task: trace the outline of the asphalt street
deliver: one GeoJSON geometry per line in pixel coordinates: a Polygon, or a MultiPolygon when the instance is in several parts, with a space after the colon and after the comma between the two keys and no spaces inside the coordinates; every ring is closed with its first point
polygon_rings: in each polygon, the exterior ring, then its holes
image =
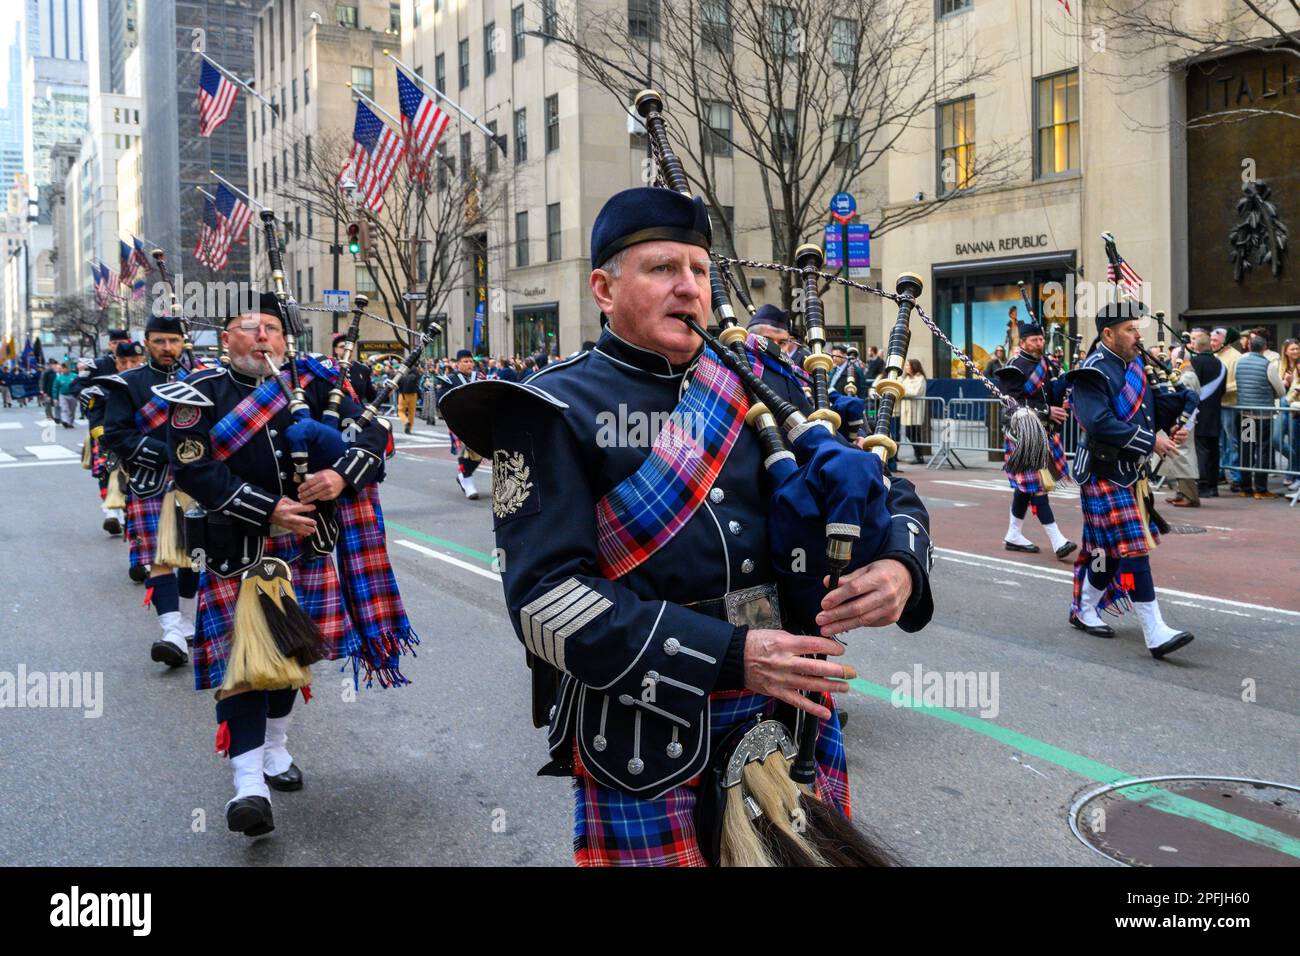
{"type": "MultiPolygon", "coordinates": [[[[153,865],[217,864],[571,865],[570,781],[534,776],[545,759],[544,735],[530,724],[527,674],[492,565],[490,481],[481,473],[482,500],[467,503],[458,490],[443,428],[421,424],[415,436],[402,436],[381,493],[393,566],[422,645],[404,669],[414,684],[397,690],[363,689],[356,695],[336,664],[317,664],[313,701],[298,705],[289,747],[307,777],[304,791],[274,796],[276,833],[255,842],[226,831],[222,809],[232,790],[228,765],[214,754],[211,693],[194,691],[190,668],[169,670],[148,660],[157,620],[127,576],[127,548],[103,532],[95,484],[77,461],[85,426],[72,430],[43,428],[39,408],[0,410],[0,674],[78,672],[103,675],[98,717],[81,708],[0,707],[0,864],[153,865]]],[[[849,719],[846,731],[855,817],[875,829],[907,862],[923,865],[1112,865],[1076,841],[1066,821],[1075,797],[1116,777],[1183,773],[1240,776],[1295,783],[1300,779],[1300,609],[1222,602],[1210,596],[1215,568],[1207,566],[1201,596],[1183,600],[1177,623],[1196,631],[1196,643],[1163,664],[1150,658],[1133,623],[1107,642],[1065,627],[1069,578],[999,557],[946,548],[941,535],[936,544],[934,623],[917,635],[889,627],[845,636],[860,678],[839,704],[849,719]],[[909,708],[890,696],[921,669],[922,675],[972,672],[984,699],[909,708]]],[[[1237,559],[1277,570],[1281,556],[1255,554],[1244,541],[1237,559]]],[[[1300,523],[1300,510],[1279,509],[1280,519],[1300,523]]]]}

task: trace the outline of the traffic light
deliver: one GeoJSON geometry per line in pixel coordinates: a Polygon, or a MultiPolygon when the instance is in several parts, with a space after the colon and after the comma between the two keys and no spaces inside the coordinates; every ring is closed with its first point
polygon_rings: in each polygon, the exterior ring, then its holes
{"type": "Polygon", "coordinates": [[[361,251],[360,233],[360,225],[354,222],[348,224],[347,228],[348,244],[348,251],[355,256],[361,251]]]}

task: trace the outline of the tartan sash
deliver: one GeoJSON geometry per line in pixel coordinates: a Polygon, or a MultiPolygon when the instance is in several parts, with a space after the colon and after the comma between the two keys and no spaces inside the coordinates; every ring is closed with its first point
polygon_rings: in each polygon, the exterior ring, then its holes
{"type": "Polygon", "coordinates": [[[1126,368],[1124,384],[1120,393],[1114,400],[1114,412],[1125,422],[1129,421],[1141,406],[1146,395],[1146,377],[1144,367],[1138,359],[1133,359],[1126,368]]]}
{"type": "Polygon", "coordinates": [[[1024,387],[1024,391],[1027,396],[1036,393],[1042,385],[1049,372],[1049,368],[1045,357],[1041,357],[1034,368],[1026,378],[1024,387]]]}
{"type": "MultiPolygon", "coordinates": [[[[727,369],[707,345],[697,363],[690,385],[655,440],[648,457],[634,473],[623,480],[596,503],[598,561],[603,575],[614,581],[639,566],[670,541],[691,518],[716,479],[742,427],[751,402],[738,377],[727,369]]],[[[761,374],[762,364],[750,356],[757,374],[761,374]]]]}
{"type": "MultiPolygon", "coordinates": [[[[167,401],[156,395],[152,399],[135,412],[134,420],[137,427],[140,432],[147,435],[162,425],[166,420],[169,407],[167,401]]],[[[182,380],[187,377],[187,372],[182,368],[175,373],[174,380],[182,380]]]]}
{"type": "MultiPolygon", "coordinates": [[[[277,379],[268,377],[213,426],[210,433],[210,439],[214,460],[224,461],[244,446],[256,434],[289,402],[277,379]]],[[[300,367],[300,382],[305,387],[316,375],[300,367]]],[[[288,384],[287,373],[281,372],[279,378],[288,384]]]]}

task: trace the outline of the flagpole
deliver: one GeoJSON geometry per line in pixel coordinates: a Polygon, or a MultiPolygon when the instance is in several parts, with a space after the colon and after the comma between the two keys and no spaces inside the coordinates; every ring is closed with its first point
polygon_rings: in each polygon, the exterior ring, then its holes
{"type": "MultiPolygon", "coordinates": [[[[209,173],[221,183],[240,195],[246,200],[264,210],[270,208],[250,196],[238,187],[218,174],[213,170],[209,169],[209,173]]],[[[215,197],[209,196],[208,198],[216,199],[215,197]]]]}
{"type": "Polygon", "coordinates": [[[281,115],[279,107],[273,102],[259,93],[247,82],[243,80],[204,53],[200,53],[202,58],[229,79],[243,88],[251,95],[255,97],[268,106],[277,116],[281,115]]]}
{"type": "Polygon", "coordinates": [[[382,50],[383,55],[394,62],[397,66],[406,71],[414,81],[431,91],[437,97],[445,102],[462,115],[465,119],[490,138],[494,139],[499,134],[495,134],[477,118],[472,115],[435,86],[394,56],[387,50],[382,50]]]}
{"type": "Polygon", "coordinates": [[[401,122],[395,118],[372,99],[367,96],[348,83],[348,86],[354,95],[378,111],[391,122],[396,125],[399,130],[402,128],[401,122]]]}

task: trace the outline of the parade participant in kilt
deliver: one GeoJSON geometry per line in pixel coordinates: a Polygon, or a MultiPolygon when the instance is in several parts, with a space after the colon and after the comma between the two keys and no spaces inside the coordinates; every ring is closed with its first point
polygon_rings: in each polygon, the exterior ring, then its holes
{"type": "MultiPolygon", "coordinates": [[[[578,865],[706,865],[710,856],[695,818],[701,774],[727,734],[756,713],[790,705],[819,718],[817,795],[847,816],[850,808],[844,752],[837,715],[799,692],[842,692],[853,670],[833,660],[844,648],[830,637],[860,626],[924,627],[930,617],[928,516],[908,482],[894,481],[887,495],[892,522],[882,558],[843,577],[816,621],[821,636],[798,636],[782,631],[766,522],[772,494],[757,434],[741,421],[750,404],[738,380],[708,352],[679,316],[705,324],[710,313],[709,220],[703,202],[660,187],[620,191],[605,204],[593,225],[591,286],[596,305],[610,320],[593,349],[549,365],[522,384],[492,379],[455,388],[442,395],[441,412],[464,441],[492,456],[494,518],[507,606],[532,674],[534,725],[549,726],[550,763],[541,773],[575,777],[575,855],[578,865]]],[[[805,411],[811,407],[785,367],[751,336],[748,355],[765,381],[805,411]]]]}
{"type": "Polygon", "coordinates": [[[1075,461],[1075,477],[1079,484],[1084,523],[1082,547],[1074,566],[1074,596],[1069,618],[1071,625],[1097,637],[1113,637],[1114,631],[1100,619],[1099,611],[1133,608],[1139,615],[1147,648],[1157,660],[1193,641],[1193,635],[1165,625],[1156,598],[1149,556],[1159,537],[1146,469],[1149,455],[1173,455],[1188,433],[1174,424],[1197,408],[1198,394],[1178,385],[1158,394],[1148,384],[1141,356],[1138,320],[1144,308],[1133,300],[1105,305],[1096,315],[1099,343],[1081,365],[1067,373],[1073,410],[1084,434],[1075,461]]]}
{"type": "Polygon", "coordinates": [[[149,359],[138,367],[96,380],[107,393],[102,440],[127,473],[126,533],[130,542],[132,571],[148,570],[145,604],[153,604],[163,635],[151,645],[151,659],[174,667],[187,663],[186,648],[193,635],[193,625],[181,615],[180,598],[193,598],[198,576],[190,568],[158,560],[159,529],[171,480],[167,451],[167,402],[153,393],[153,387],[186,376],[180,362],[184,340],[179,320],[170,315],[151,316],[146,326],[144,347],[149,359]]]}
{"type": "MultiPolygon", "coordinates": [[[[485,380],[486,376],[476,368],[472,352],[462,348],[456,354],[455,366],[437,379],[439,389],[438,398],[454,388],[471,382],[485,380]]],[[[467,499],[476,500],[479,496],[472,477],[482,459],[481,455],[467,445],[460,436],[452,434],[453,447],[459,442],[458,466],[457,481],[467,499]]]]}
{"type": "MultiPolygon", "coordinates": [[[[1078,547],[1066,538],[1057,525],[1048,495],[1058,482],[1069,477],[1068,465],[1061,440],[1060,427],[1068,415],[1064,406],[1065,382],[1059,365],[1044,355],[1045,338],[1043,328],[1034,322],[1022,322],[1018,324],[1019,347],[1011,362],[995,371],[999,385],[1010,398],[1034,411],[1043,423],[1049,435],[1051,459],[1047,468],[1025,472],[1006,472],[1013,491],[1008,532],[1004,538],[1004,549],[1011,551],[1037,553],[1040,549],[1024,535],[1023,526],[1028,512],[1031,508],[1046,532],[1057,558],[1065,558],[1078,547]]],[[[1013,450],[1010,439],[1005,439],[1005,455],[1009,461],[1013,450]]]]}
{"type": "MultiPolygon", "coordinates": [[[[295,485],[289,429],[296,423],[281,385],[268,371],[283,365],[287,349],[279,303],[273,294],[264,293],[256,311],[229,318],[221,337],[231,365],[199,371],[171,387],[170,454],[177,484],[201,509],[187,525],[187,545],[198,539],[202,559],[193,658],[196,689],[216,691],[217,749],[231,757],[236,794],[225,808],[229,829],[255,837],[274,829],[269,790],[300,790],[304,777],[287,750],[288,727],[296,692],[309,697],[310,661],[354,655],[354,675],[366,650],[347,611],[328,545],[321,545],[315,504],[354,495],[380,476],[388,429],[376,426],[360,428],[339,458],[295,485]],[[310,631],[313,654],[304,658],[282,647],[285,627],[310,631]],[[273,602],[266,594],[276,568],[283,567],[291,580],[273,602]]],[[[327,405],[335,373],[312,357],[297,361],[304,398],[312,418],[318,421],[327,405]]],[[[359,418],[362,408],[345,396],[338,406],[343,420],[359,418]]],[[[361,585],[383,602],[382,586],[364,568],[361,585]]]]}
{"type": "MultiPolygon", "coordinates": [[[[349,365],[348,382],[349,394],[353,400],[363,405],[374,400],[378,393],[370,368],[366,363],[355,358],[349,365]]],[[[346,333],[338,333],[333,337],[332,344],[333,354],[336,362],[341,361],[345,350],[346,333]]]]}
{"type": "MultiPolygon", "coordinates": [[[[129,331],[122,329],[109,329],[109,351],[94,360],[89,383],[79,391],[78,398],[88,424],[86,447],[89,459],[89,470],[98,483],[101,506],[104,516],[102,528],[112,536],[122,535],[125,521],[124,509],[110,506],[107,501],[110,470],[107,466],[107,454],[101,443],[107,395],[103,388],[95,379],[102,376],[114,375],[124,370],[117,355],[118,347],[131,344],[129,331]]],[[[143,360],[143,347],[140,351],[143,360]]]]}

